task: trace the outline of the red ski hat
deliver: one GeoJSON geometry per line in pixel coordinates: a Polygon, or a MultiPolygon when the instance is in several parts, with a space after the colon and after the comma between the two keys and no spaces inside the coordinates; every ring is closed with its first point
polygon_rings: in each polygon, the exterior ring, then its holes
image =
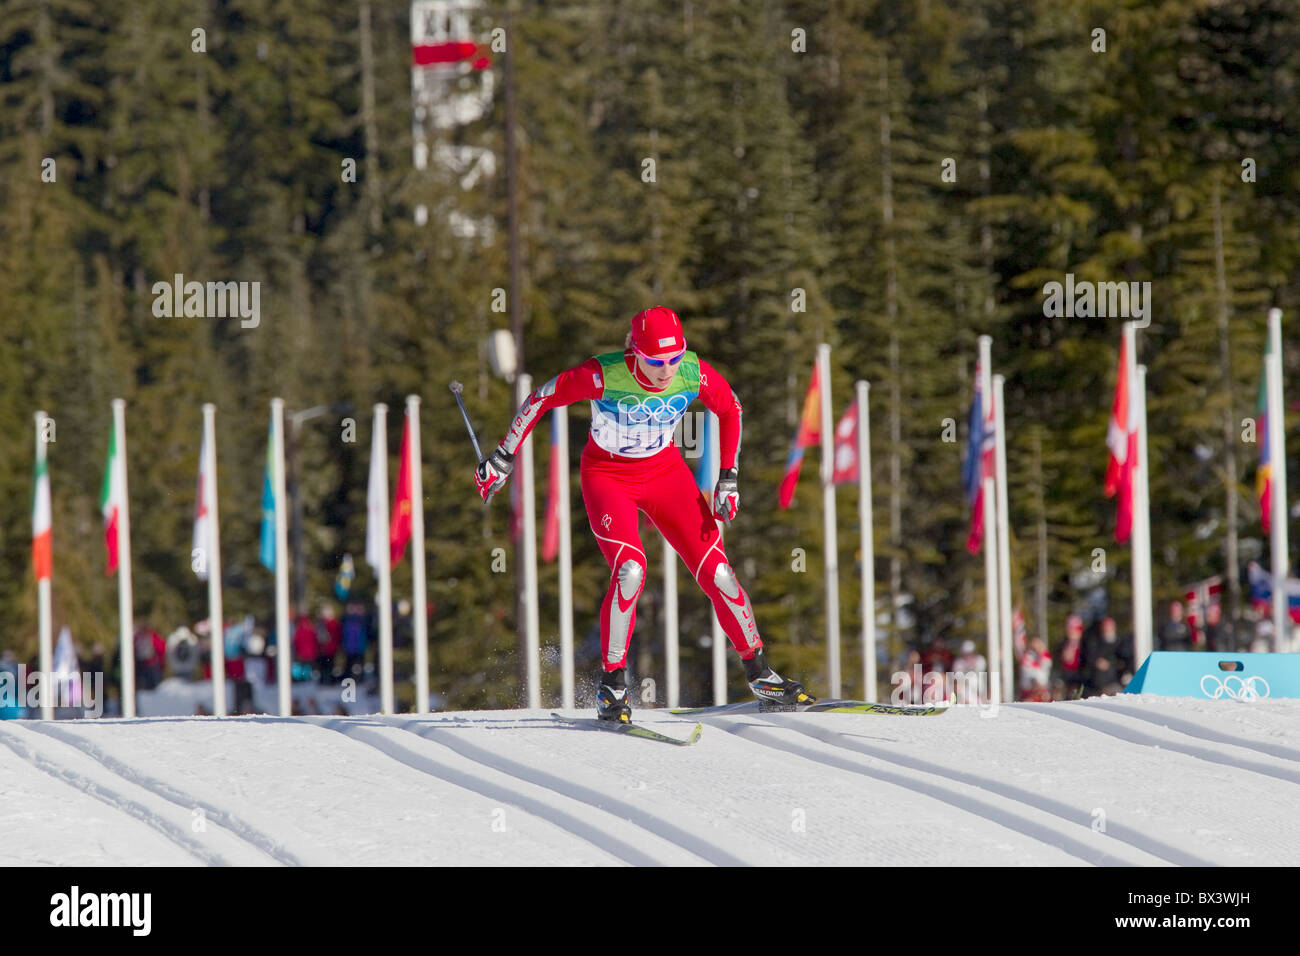
{"type": "Polygon", "coordinates": [[[662,306],[657,306],[638,313],[631,321],[631,334],[632,346],[645,356],[674,355],[683,351],[687,347],[680,319],[673,310],[662,306]]]}

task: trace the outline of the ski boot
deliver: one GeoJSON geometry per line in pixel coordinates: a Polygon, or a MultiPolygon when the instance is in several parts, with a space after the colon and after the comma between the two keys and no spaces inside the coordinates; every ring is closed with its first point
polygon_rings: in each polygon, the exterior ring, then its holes
{"type": "Polygon", "coordinates": [[[631,708],[628,700],[625,677],[625,667],[609,672],[603,672],[600,679],[597,695],[597,716],[599,720],[612,721],[627,724],[631,722],[631,708]]]}
{"type": "Polygon", "coordinates": [[[767,664],[763,651],[759,650],[751,659],[742,661],[750,688],[759,701],[761,711],[787,711],[801,709],[816,702],[815,698],[806,693],[803,687],[799,682],[781,677],[767,664]]]}

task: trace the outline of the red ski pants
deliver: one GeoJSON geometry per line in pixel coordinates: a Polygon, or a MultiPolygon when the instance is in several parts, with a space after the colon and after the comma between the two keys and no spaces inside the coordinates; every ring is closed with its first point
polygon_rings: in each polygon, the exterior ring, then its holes
{"type": "Polygon", "coordinates": [[[639,512],[644,512],[681,558],[711,602],[725,634],[744,660],[762,648],[750,600],[727,561],[715,516],[676,446],[671,445],[649,459],[631,459],[615,456],[588,441],[580,462],[581,489],[589,522],[610,567],[610,583],[601,607],[602,662],[605,672],[623,668],[635,620],[636,603],[645,582],[648,563],[639,533],[639,512]]]}

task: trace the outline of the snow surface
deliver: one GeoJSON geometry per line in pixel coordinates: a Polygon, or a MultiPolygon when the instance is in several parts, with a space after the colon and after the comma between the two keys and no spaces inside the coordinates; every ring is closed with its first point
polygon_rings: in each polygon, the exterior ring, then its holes
{"type": "MultiPolygon", "coordinates": [[[[572,727],[532,710],[386,716],[196,717],[0,722],[0,865],[793,865],[1295,865],[1300,862],[1300,701],[1264,699],[1249,703],[1125,695],[1077,702],[958,708],[936,717],[797,714],[711,716],[697,745],[683,748],[572,727]]],[[[642,708],[638,721],[679,737],[688,734],[692,720],[642,708]]]]}

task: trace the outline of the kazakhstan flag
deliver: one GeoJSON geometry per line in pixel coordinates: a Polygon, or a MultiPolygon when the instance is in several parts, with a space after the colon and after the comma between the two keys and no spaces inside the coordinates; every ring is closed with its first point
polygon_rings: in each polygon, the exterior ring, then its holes
{"type": "Polygon", "coordinates": [[[260,562],[269,570],[274,571],[276,562],[275,518],[277,505],[275,495],[273,441],[273,431],[269,431],[268,437],[261,509],[260,550],[260,562]]]}

